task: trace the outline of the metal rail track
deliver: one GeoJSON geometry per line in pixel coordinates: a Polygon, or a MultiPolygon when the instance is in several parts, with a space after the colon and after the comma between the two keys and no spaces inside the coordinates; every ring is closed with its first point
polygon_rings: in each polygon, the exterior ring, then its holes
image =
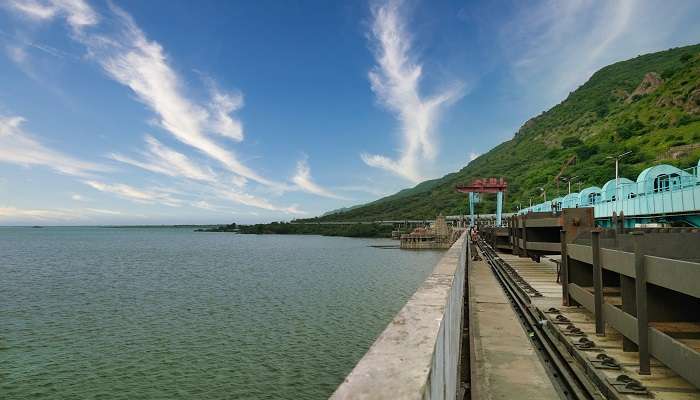
{"type": "Polygon", "coordinates": [[[517,275],[509,265],[499,258],[493,248],[480,238],[478,246],[510,301],[512,306],[535,348],[556,390],[563,399],[580,400],[597,400],[606,398],[591,381],[584,371],[562,343],[550,332],[545,327],[546,321],[540,320],[536,309],[531,305],[530,296],[539,296],[539,293],[522,280],[519,286],[513,276],[517,275]]]}

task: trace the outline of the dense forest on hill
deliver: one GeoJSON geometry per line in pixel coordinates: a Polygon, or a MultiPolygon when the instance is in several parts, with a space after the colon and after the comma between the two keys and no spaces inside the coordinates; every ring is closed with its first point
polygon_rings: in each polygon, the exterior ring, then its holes
{"type": "MultiPolygon", "coordinates": [[[[466,197],[455,192],[454,187],[482,177],[505,177],[509,184],[504,211],[515,211],[519,204],[526,208],[531,198],[534,204],[542,201],[540,187],[546,188],[549,199],[566,193],[567,186],[562,182],[558,190],[554,179],[567,162],[571,161],[563,176],[578,176],[582,188],[602,185],[614,176],[614,161],[605,157],[632,150],[621,165],[621,175],[633,179],[646,167],[661,162],[685,168],[696,165],[700,156],[700,148],[688,149],[680,146],[700,143],[700,44],[640,56],[604,67],[559,104],[526,122],[512,138],[474,160],[461,170],[438,179],[423,182],[414,187],[359,207],[313,219],[328,221],[349,221],[414,218],[431,218],[440,213],[448,215],[465,213],[466,197]]],[[[484,196],[478,212],[489,213],[495,209],[493,196],[484,196]]]]}

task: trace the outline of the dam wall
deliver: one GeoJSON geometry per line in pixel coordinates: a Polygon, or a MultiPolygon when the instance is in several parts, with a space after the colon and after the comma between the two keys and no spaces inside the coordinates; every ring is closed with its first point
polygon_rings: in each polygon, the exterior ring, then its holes
{"type": "Polygon", "coordinates": [[[465,272],[469,260],[467,235],[465,231],[445,254],[430,275],[389,324],[331,397],[336,400],[343,399],[456,399],[458,394],[461,337],[465,287],[465,272]]]}

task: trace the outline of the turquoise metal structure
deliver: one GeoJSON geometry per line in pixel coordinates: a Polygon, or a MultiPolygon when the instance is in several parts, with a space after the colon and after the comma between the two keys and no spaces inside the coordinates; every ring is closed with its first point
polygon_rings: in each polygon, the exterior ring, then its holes
{"type": "Polygon", "coordinates": [[[601,201],[602,201],[602,189],[598,187],[594,186],[585,189],[580,192],[579,197],[579,206],[584,207],[591,206],[601,201]]]}
{"type": "Polygon", "coordinates": [[[574,193],[523,209],[518,213],[523,214],[530,212],[549,212],[563,208],[593,207],[598,226],[611,226],[613,213],[617,215],[624,214],[626,227],[632,227],[636,224],[663,222],[700,227],[700,159],[697,166],[683,170],[670,165],[662,164],[649,167],[642,172],[635,181],[626,178],[612,179],[601,188],[594,186],[583,189],[580,193],[574,193]]]}

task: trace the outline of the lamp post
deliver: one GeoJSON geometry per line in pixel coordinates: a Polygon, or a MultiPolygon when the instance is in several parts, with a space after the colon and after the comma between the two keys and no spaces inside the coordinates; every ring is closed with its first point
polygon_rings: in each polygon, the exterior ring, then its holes
{"type": "Polygon", "coordinates": [[[620,159],[632,153],[632,151],[628,151],[623,153],[622,153],[615,156],[608,156],[605,158],[610,159],[615,159],[615,196],[616,204],[619,204],[618,201],[620,197],[619,194],[619,163],[620,159]]]}
{"type": "Polygon", "coordinates": [[[570,178],[564,177],[559,178],[561,179],[568,183],[568,194],[571,194],[571,183],[574,179],[579,178],[576,176],[572,176],[574,177],[568,177],[570,178]]]}
{"type": "Polygon", "coordinates": [[[546,193],[546,189],[545,189],[542,187],[539,188],[542,193],[542,194],[544,197],[544,202],[548,201],[547,200],[546,193]]]}

